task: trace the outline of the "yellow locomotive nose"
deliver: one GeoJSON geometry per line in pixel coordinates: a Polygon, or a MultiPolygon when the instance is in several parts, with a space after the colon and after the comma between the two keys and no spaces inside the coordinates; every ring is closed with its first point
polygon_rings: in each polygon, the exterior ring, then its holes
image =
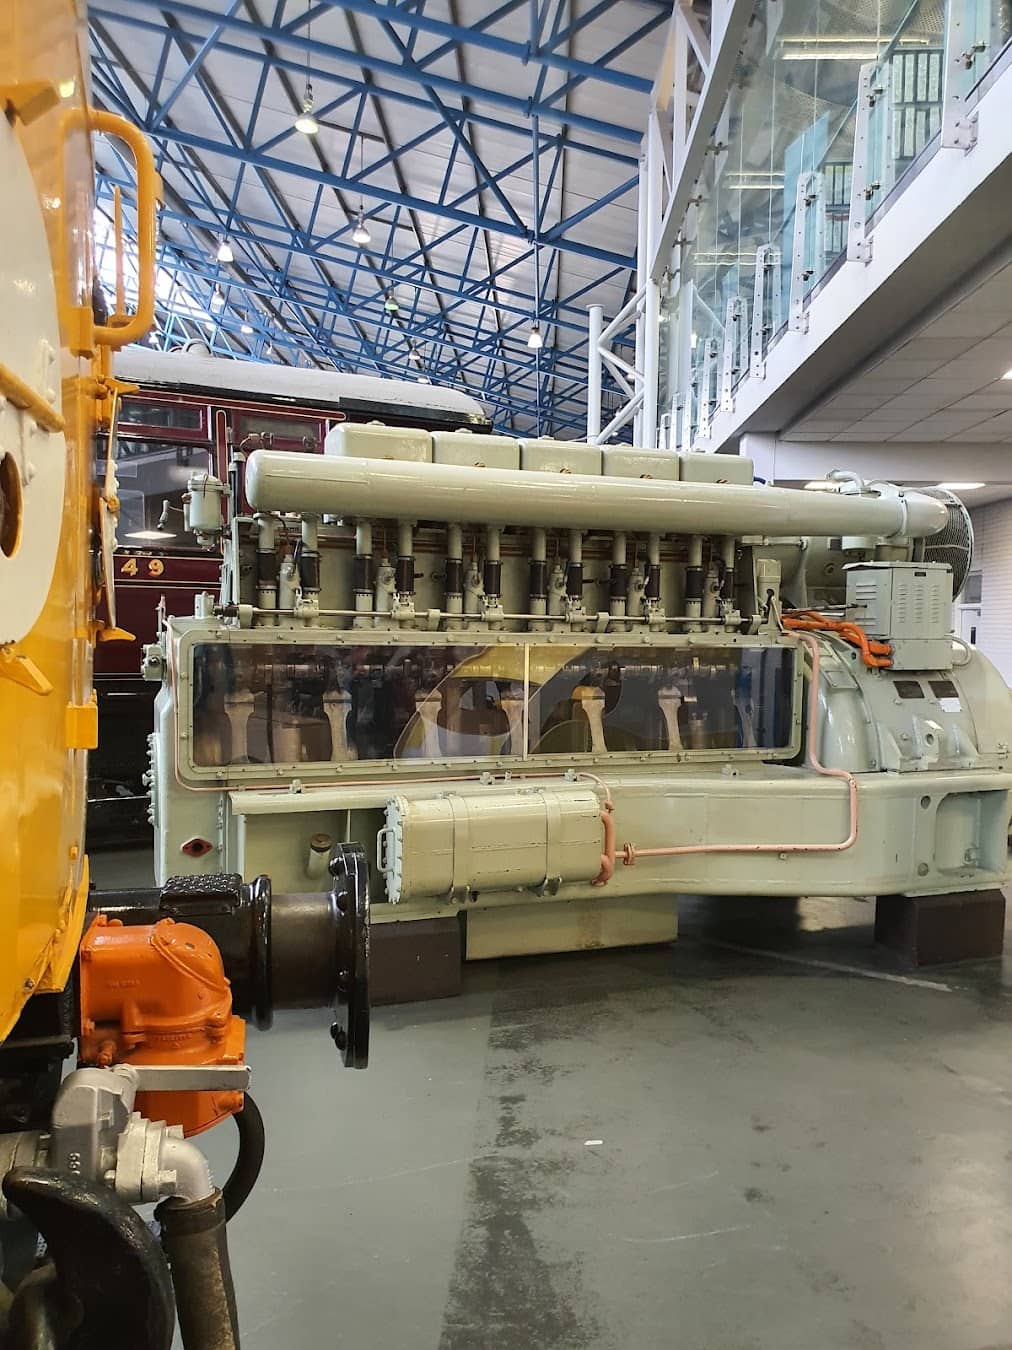
{"type": "Polygon", "coordinates": [[[88,108],[77,9],[71,0],[8,0],[0,9],[0,177],[5,197],[0,230],[0,808],[6,826],[0,863],[0,1039],[7,1036],[31,994],[65,987],[81,938],[88,888],[84,835],[86,753],[97,743],[97,715],[91,676],[101,566],[92,555],[96,536],[111,536],[116,493],[93,483],[96,412],[111,407],[108,351],[141,334],[150,322],[156,174],[143,137],[120,119],[88,108]],[[93,169],[90,134],[98,129],[128,140],[137,164],[141,292],[138,314],[127,314],[120,295],[109,323],[97,323],[93,310],[93,169]]]}

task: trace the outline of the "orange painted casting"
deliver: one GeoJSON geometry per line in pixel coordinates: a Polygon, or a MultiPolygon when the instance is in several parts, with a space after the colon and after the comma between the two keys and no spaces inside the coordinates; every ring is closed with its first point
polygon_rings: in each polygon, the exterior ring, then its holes
{"type": "MultiPolygon", "coordinates": [[[[103,1067],[118,1063],[190,1065],[237,1064],[244,1062],[245,1022],[233,1014],[230,989],[216,944],[200,928],[166,918],[153,925],[128,926],[99,913],[86,934],[80,948],[81,1063],[103,1067]]],[[[241,1091],[138,1093],[136,1109],[149,1118],[182,1125],[187,1135],[197,1134],[243,1108],[241,1091]]]]}

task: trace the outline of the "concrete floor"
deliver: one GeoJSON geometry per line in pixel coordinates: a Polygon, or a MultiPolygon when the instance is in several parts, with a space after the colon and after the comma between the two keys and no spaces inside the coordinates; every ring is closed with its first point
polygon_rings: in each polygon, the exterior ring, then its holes
{"type": "MultiPolygon", "coordinates": [[[[343,1344],[358,1350],[626,1350],[633,1346],[681,1350],[990,1350],[1012,1347],[1012,1048],[1009,962],[990,962],[900,976],[871,948],[871,905],[708,902],[683,905],[683,937],[673,948],[496,962],[467,968],[465,994],[456,1000],[375,1010],[370,1070],[345,1072],[332,1049],[325,1014],[280,1016],[273,1032],[249,1039],[255,1094],[269,1126],[269,1151],[260,1185],[230,1231],[245,1350],[314,1350],[343,1344]]],[[[144,858],[99,854],[92,861],[99,886],[143,881],[144,858]]],[[[232,1140],[222,1129],[207,1144],[222,1175],[230,1165],[232,1140]]]]}

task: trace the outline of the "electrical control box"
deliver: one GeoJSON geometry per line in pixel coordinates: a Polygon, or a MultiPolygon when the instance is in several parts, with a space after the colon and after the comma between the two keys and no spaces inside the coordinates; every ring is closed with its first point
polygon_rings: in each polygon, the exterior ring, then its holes
{"type": "Polygon", "coordinates": [[[892,645],[892,666],[898,670],[949,669],[952,664],[951,622],[952,588],[952,569],[944,563],[890,562],[855,563],[847,568],[847,619],[859,625],[871,638],[887,641],[892,645]]]}

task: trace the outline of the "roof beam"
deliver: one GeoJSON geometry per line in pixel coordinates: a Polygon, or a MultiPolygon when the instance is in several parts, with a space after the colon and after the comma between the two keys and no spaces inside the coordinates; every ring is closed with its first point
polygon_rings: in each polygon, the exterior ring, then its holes
{"type": "MultiPolygon", "coordinates": [[[[447,93],[504,108],[526,120],[535,114],[554,124],[577,128],[608,139],[638,145],[641,139],[641,132],[633,128],[620,127],[600,119],[561,111],[546,103],[537,104],[492,88],[470,85],[428,70],[423,71],[413,62],[396,62],[286,32],[279,38],[286,45],[300,52],[304,61],[307,55],[342,65],[352,65],[389,80],[413,83],[428,83],[447,93]]],[[[263,23],[226,16],[216,16],[187,0],[126,0],[126,4],[205,24],[211,19],[250,43],[279,40],[277,30],[263,23]]],[[[105,18],[128,24],[135,22],[135,15],[125,11],[113,13],[96,6],[94,12],[105,18]]]]}
{"type": "Polygon", "coordinates": [[[542,47],[505,38],[478,27],[460,25],[433,18],[421,12],[409,12],[390,0],[325,0],[331,7],[366,15],[386,25],[393,24],[447,38],[452,43],[485,50],[517,59],[524,65],[531,64],[564,71],[638,93],[649,93],[651,86],[649,79],[594,63],[561,56],[550,47],[542,47]]]}
{"type": "MultiPolygon", "coordinates": [[[[473,212],[446,206],[378,185],[363,183],[334,172],[327,172],[216,141],[207,136],[187,132],[173,126],[160,130],[159,135],[163,141],[248,164],[272,174],[288,174],[339,190],[353,192],[360,189],[366,195],[381,201],[516,239],[526,239],[528,234],[515,225],[473,212]]],[[[548,245],[556,250],[573,253],[611,265],[630,268],[635,264],[632,256],[619,254],[588,244],[561,238],[548,245]]]]}

